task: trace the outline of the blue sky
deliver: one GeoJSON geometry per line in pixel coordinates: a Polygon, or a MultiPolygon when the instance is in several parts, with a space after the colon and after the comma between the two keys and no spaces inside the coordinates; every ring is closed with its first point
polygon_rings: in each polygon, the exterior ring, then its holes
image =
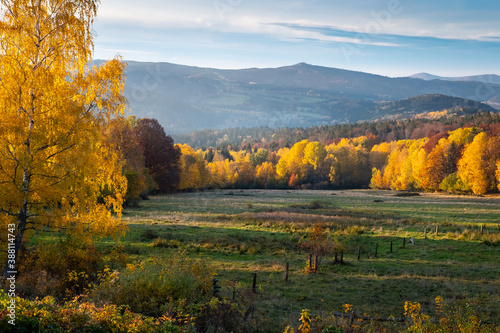
{"type": "Polygon", "coordinates": [[[443,76],[459,76],[483,74],[500,74],[500,0],[351,0],[313,0],[307,1],[279,0],[102,0],[95,25],[95,58],[108,59],[118,54],[126,60],[165,62],[206,67],[226,68],[277,67],[303,62],[317,65],[361,71],[395,77],[425,72],[443,76]]]}

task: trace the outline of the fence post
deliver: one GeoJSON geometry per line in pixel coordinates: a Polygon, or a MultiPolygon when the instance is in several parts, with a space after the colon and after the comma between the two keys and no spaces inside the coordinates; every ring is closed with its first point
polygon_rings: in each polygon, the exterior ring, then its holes
{"type": "Polygon", "coordinates": [[[375,255],[373,256],[377,257],[378,253],[378,243],[376,243],[375,250],[375,255]]]}
{"type": "Polygon", "coordinates": [[[361,252],[361,246],[358,246],[358,253],[357,260],[359,261],[360,260],[361,252]]]}
{"type": "Polygon", "coordinates": [[[212,279],[213,291],[213,296],[215,297],[219,297],[221,287],[218,285],[218,281],[215,277],[212,279]]]}
{"type": "Polygon", "coordinates": [[[289,272],[289,264],[287,261],[285,271],[285,281],[288,282],[289,272]]]}
{"type": "Polygon", "coordinates": [[[439,229],[439,225],[436,225],[436,232],[435,233],[437,237],[438,235],[439,229]]]}
{"type": "Polygon", "coordinates": [[[405,248],[406,243],[406,239],[404,236],[403,241],[403,248],[405,248]]]}
{"type": "Polygon", "coordinates": [[[393,241],[391,241],[390,244],[390,253],[393,253],[393,241]]]}
{"type": "Polygon", "coordinates": [[[252,289],[253,293],[256,293],[256,285],[257,277],[257,273],[253,273],[253,284],[252,289]]]}

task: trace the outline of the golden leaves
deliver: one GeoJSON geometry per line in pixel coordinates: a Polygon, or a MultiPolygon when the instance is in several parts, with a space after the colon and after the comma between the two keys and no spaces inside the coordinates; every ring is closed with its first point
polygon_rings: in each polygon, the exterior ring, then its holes
{"type": "Polygon", "coordinates": [[[122,233],[124,226],[119,219],[127,186],[126,178],[122,174],[121,155],[105,141],[103,136],[104,126],[114,117],[124,113],[126,102],[122,94],[124,83],[123,73],[125,66],[118,58],[92,68],[88,66],[92,53],[91,24],[96,14],[98,1],[90,0],[41,0],[36,2],[25,0],[0,0],[1,9],[0,40],[0,122],[2,129],[0,136],[0,210],[14,215],[19,214],[24,203],[29,204],[27,220],[35,230],[44,227],[75,234],[89,241],[94,236],[108,236],[122,233]]]}

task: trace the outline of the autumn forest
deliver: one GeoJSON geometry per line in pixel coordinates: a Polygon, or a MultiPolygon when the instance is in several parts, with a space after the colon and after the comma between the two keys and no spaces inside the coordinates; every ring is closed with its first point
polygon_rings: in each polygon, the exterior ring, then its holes
{"type": "MultiPolygon", "coordinates": [[[[284,129],[252,143],[246,141],[232,144],[219,143],[219,148],[195,149],[187,144],[174,144],[172,138],[166,136],[159,124],[153,120],[142,119],[137,126],[132,124],[137,121],[133,118],[114,124],[115,136],[128,141],[128,145],[118,144],[123,147],[129,146],[130,152],[125,151],[125,156],[140,156],[134,150],[143,151],[150,175],[158,177],[159,172],[152,169],[154,165],[164,165],[165,177],[170,177],[170,187],[161,187],[161,191],[182,190],[197,190],[211,188],[331,189],[366,188],[412,191],[438,191],[461,194],[472,194],[479,195],[498,192],[500,159],[499,118],[496,114],[482,113],[467,117],[447,117],[432,121],[411,122],[376,124],[389,129],[379,136],[375,134],[375,124],[367,124],[364,131],[360,125],[350,125],[351,138],[332,137],[331,132],[335,133],[335,128],[284,129]],[[162,155],[154,152],[158,149],[142,141],[144,136],[141,123],[155,124],[156,128],[151,127],[147,133],[158,136],[153,142],[164,142],[165,162],[161,162],[162,155]],[[400,127],[410,127],[412,131],[403,130],[410,139],[391,140],[400,127]],[[291,138],[302,136],[310,137],[294,143],[291,138]],[[120,127],[129,134],[118,134],[120,127]],[[133,146],[131,142],[136,142],[140,147],[133,146]],[[327,136],[328,140],[316,140],[327,136]]],[[[135,169],[134,177],[145,190],[145,183],[139,169],[135,169]]],[[[131,161],[126,164],[132,171],[132,165],[140,165],[140,161],[131,161]]]]}

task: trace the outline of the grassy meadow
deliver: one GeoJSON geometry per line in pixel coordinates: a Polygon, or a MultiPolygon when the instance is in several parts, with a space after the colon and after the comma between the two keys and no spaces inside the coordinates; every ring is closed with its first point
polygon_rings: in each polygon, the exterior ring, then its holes
{"type": "MultiPolygon", "coordinates": [[[[330,191],[221,190],[156,196],[142,202],[140,208],[127,209],[123,216],[130,229],[121,243],[129,261],[145,261],[165,257],[180,251],[191,257],[201,258],[216,272],[223,294],[229,298],[243,298],[254,305],[254,314],[263,330],[278,332],[287,325],[297,325],[301,309],[309,309],[312,316],[333,319],[333,312],[342,312],[344,304],[351,304],[354,312],[372,317],[389,317],[402,318],[405,301],[419,302],[423,312],[433,315],[436,295],[443,297],[446,304],[456,304],[467,300],[483,318],[499,325],[500,314],[500,197],[455,196],[423,193],[415,196],[402,196],[396,192],[364,190],[330,191]],[[300,240],[311,231],[316,222],[323,226],[331,239],[345,246],[344,264],[335,264],[333,255],[324,258],[317,274],[307,272],[309,255],[299,248],[300,240]],[[252,293],[253,273],[257,273],[257,293],[252,293]],[[289,263],[289,282],[284,282],[285,263],[289,263]],[[362,248],[359,262],[358,248],[362,248]],[[407,241],[403,248],[403,237],[407,241]],[[374,251],[378,243],[377,256],[374,251]]],[[[98,245],[104,249],[117,245],[109,240],[98,245]]]]}

